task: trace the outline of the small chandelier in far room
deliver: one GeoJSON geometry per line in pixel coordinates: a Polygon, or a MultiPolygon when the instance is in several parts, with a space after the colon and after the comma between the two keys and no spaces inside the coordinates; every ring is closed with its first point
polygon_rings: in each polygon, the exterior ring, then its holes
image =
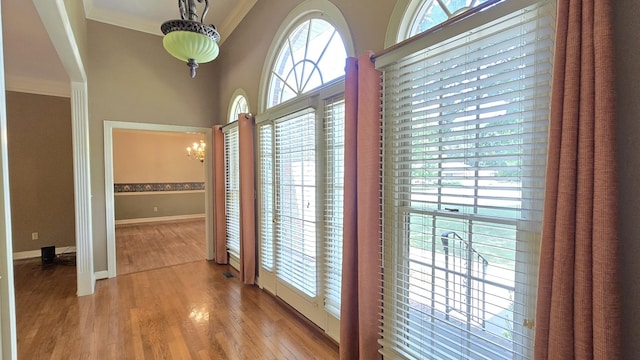
{"type": "Polygon", "coordinates": [[[191,147],[187,147],[187,156],[191,159],[195,159],[201,161],[199,162],[204,162],[205,156],[205,148],[206,144],[205,144],[204,140],[200,140],[199,144],[195,141],[191,147]]]}
{"type": "Polygon", "coordinates": [[[205,25],[204,19],[208,11],[209,5],[209,0],[179,0],[178,2],[181,19],[171,20],[164,22],[161,26],[161,30],[164,35],[163,42],[164,47],[171,55],[180,60],[185,61],[190,68],[191,77],[194,78],[199,64],[209,62],[215,59],[219,53],[218,43],[221,38],[214,25],[205,25]],[[205,6],[199,22],[196,10],[196,1],[200,3],[204,2],[205,6]]]}

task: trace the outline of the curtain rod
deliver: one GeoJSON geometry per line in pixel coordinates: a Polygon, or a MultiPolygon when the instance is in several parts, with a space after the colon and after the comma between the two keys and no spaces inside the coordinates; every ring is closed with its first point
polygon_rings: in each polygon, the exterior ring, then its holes
{"type": "Polygon", "coordinates": [[[371,61],[375,63],[376,58],[384,56],[394,52],[399,48],[402,48],[421,39],[440,31],[445,28],[464,20],[499,3],[508,1],[510,0],[490,0],[475,7],[470,10],[454,16],[443,22],[425,31],[408,38],[387,48],[375,53],[371,57],[371,61]]]}
{"type": "MultiPolygon", "coordinates": [[[[222,126],[220,129],[223,130],[228,127],[232,125],[234,125],[239,121],[235,120],[222,126]]],[[[248,113],[242,113],[243,116],[244,114],[245,119],[250,119],[254,117],[252,113],[250,112],[248,113]]],[[[240,115],[242,114],[237,114],[240,115]]]]}

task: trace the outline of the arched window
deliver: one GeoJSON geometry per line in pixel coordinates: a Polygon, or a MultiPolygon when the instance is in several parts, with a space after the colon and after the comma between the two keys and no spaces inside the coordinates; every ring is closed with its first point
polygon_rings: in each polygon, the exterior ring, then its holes
{"type": "Polygon", "coordinates": [[[228,123],[238,120],[237,119],[238,114],[245,113],[249,113],[249,107],[245,96],[240,94],[235,96],[232,101],[230,108],[228,123]]]}
{"type": "Polygon", "coordinates": [[[311,18],[301,22],[290,32],[280,49],[272,70],[269,88],[267,107],[272,107],[318,87],[344,75],[344,62],[346,58],[346,50],[341,36],[334,26],[322,19],[311,18]]]}
{"type": "Polygon", "coordinates": [[[385,47],[387,47],[432,28],[483,3],[489,0],[398,0],[392,14],[388,28],[385,43],[385,47]]]}
{"type": "Polygon", "coordinates": [[[307,0],[294,9],[283,22],[271,45],[262,73],[259,113],[256,119],[258,142],[258,234],[260,249],[259,277],[262,285],[295,308],[337,340],[339,327],[342,249],[342,207],[344,136],[344,70],[347,56],[355,55],[346,22],[339,9],[328,0],[307,0]]]}
{"type": "Polygon", "coordinates": [[[224,138],[225,184],[225,213],[227,229],[226,234],[226,240],[230,264],[237,269],[239,269],[240,259],[241,236],[240,231],[240,182],[239,131],[238,124],[234,122],[238,121],[238,115],[242,113],[250,113],[246,92],[241,89],[237,89],[232,95],[229,106],[228,125],[223,128],[224,138]]]}
{"type": "Polygon", "coordinates": [[[408,37],[418,34],[446,21],[454,16],[462,13],[488,0],[422,0],[419,9],[414,16],[411,22],[411,26],[409,29],[408,37]]]}

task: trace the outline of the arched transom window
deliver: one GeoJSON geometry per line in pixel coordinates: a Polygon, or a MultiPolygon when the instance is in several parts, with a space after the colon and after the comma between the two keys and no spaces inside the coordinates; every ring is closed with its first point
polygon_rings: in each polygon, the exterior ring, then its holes
{"type": "Polygon", "coordinates": [[[332,339],[339,340],[341,297],[343,203],[342,198],[344,183],[344,124],[345,104],[344,93],[345,65],[347,56],[354,56],[354,48],[347,23],[339,9],[329,0],[305,0],[293,9],[282,23],[271,44],[262,71],[259,113],[256,117],[257,201],[258,209],[259,275],[261,286],[283,300],[325,331],[332,339]]]}
{"type": "Polygon", "coordinates": [[[346,53],[343,40],[337,30],[328,22],[321,19],[307,19],[293,29],[282,44],[272,69],[269,87],[267,109],[318,87],[344,75],[344,64],[346,53]]]}
{"type": "Polygon", "coordinates": [[[487,1],[488,0],[427,0],[421,2],[410,27],[407,37],[409,37],[425,31],[437,25],[446,21],[454,16],[462,13],[478,5],[487,1]]]}
{"type": "Polygon", "coordinates": [[[232,105],[228,121],[229,123],[237,120],[238,114],[244,113],[248,113],[250,112],[246,98],[242,95],[239,95],[234,98],[232,105]]]}

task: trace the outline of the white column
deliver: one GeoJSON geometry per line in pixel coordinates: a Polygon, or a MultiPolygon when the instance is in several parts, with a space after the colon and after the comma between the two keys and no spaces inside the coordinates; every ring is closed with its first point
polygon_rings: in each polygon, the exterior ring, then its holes
{"type": "Polygon", "coordinates": [[[0,358],[5,359],[17,359],[17,337],[15,311],[15,298],[14,289],[12,237],[8,158],[6,103],[5,90],[4,62],[2,40],[2,29],[0,25],[0,278],[0,358]]]}
{"type": "Polygon", "coordinates": [[[91,199],[90,162],[88,115],[88,95],[86,82],[72,82],[72,95],[71,99],[72,111],[72,133],[73,137],[75,212],[76,224],[77,278],[77,296],[93,294],[95,287],[95,280],[93,258],[92,218],[91,199]]]}

